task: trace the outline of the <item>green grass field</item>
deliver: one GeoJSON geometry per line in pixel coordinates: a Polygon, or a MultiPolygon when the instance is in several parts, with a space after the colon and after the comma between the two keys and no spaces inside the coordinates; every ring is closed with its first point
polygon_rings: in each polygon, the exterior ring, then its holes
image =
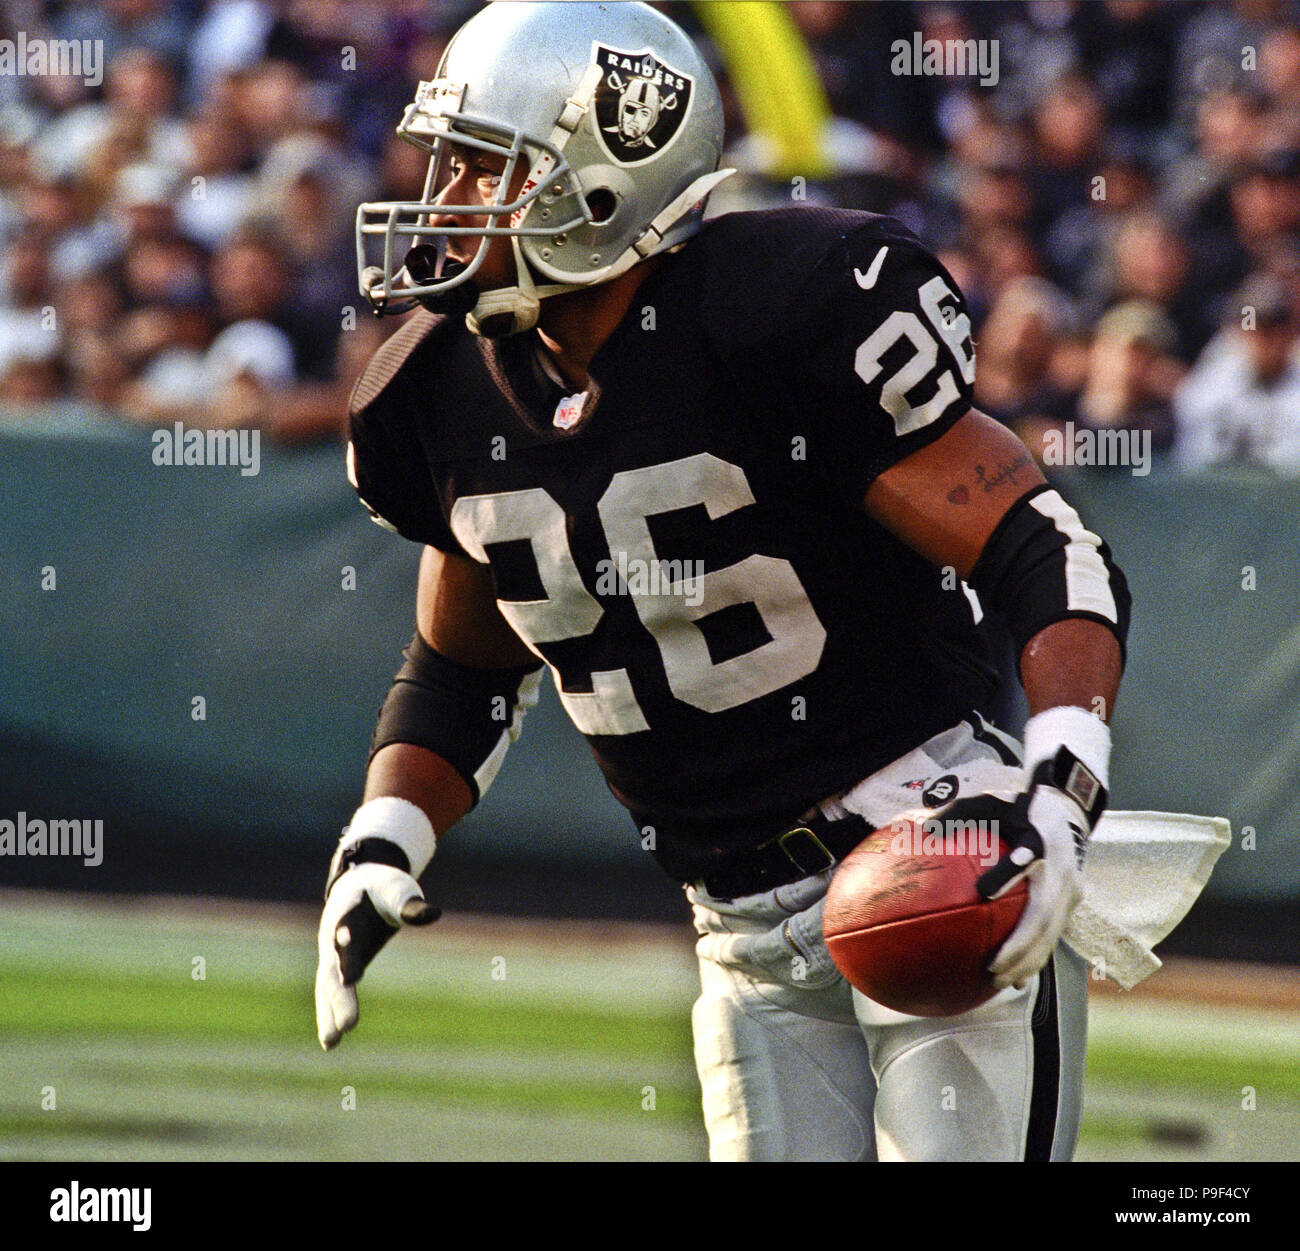
{"type": "MultiPolygon", "coordinates": [[[[0,1158],[53,1160],[546,1159],[691,1160],[706,1157],[690,1043],[689,1010],[696,988],[690,929],[504,922],[454,917],[403,935],[386,950],[362,983],[362,1025],[328,1056],[315,1041],[311,990],[315,959],[313,910],[140,899],[117,905],[64,896],[9,893],[0,906],[0,1158]]],[[[1300,1159],[1300,1009],[1292,1012],[1106,996],[1095,1001],[1080,1159],[1300,1159]]]]}

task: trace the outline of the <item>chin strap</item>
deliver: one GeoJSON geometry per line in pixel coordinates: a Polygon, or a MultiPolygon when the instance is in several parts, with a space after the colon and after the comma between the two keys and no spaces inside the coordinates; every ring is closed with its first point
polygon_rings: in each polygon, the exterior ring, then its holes
{"type": "Polygon", "coordinates": [[[733,167],[714,171],[697,178],[660,212],[626,251],[601,276],[600,281],[606,281],[619,276],[638,262],[651,256],[661,249],[664,238],[680,218],[711,193],[718,184],[737,172],[733,167]]]}
{"type": "Polygon", "coordinates": [[[584,283],[556,283],[537,286],[521,250],[519,235],[511,238],[518,281],[516,286],[481,292],[473,310],[466,314],[466,325],[472,333],[485,337],[503,337],[530,330],[536,325],[540,311],[540,300],[553,295],[579,290],[610,281],[661,250],[665,236],[678,221],[721,182],[736,172],[732,167],[708,173],[695,180],[662,210],[618,259],[584,283]]]}
{"type": "Polygon", "coordinates": [[[519,282],[515,286],[484,291],[479,296],[474,308],[466,314],[466,325],[472,333],[488,338],[503,337],[527,331],[536,325],[540,310],[540,299],[542,295],[573,288],[559,287],[552,289],[543,288],[540,292],[533,281],[531,272],[522,255],[518,236],[512,236],[511,242],[519,282]]]}

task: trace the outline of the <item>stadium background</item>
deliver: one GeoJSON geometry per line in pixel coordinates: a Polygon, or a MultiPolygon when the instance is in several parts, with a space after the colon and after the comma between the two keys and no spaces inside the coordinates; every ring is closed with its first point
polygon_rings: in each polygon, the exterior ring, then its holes
{"type": "MultiPolygon", "coordinates": [[[[331,845],[356,803],[372,720],[411,627],[416,552],[368,523],[341,474],[341,420],[351,379],[394,323],[368,318],[355,291],[351,220],[358,200],[417,196],[424,164],[391,134],[402,107],[474,3],[8,3],[0,35],[104,40],[105,82],[0,75],[0,763],[0,814],[104,820],[104,862],[0,857],[0,1154],[27,1158],[698,1157],[703,1150],[687,1025],[694,978],[683,899],[649,862],[549,690],[485,804],[445,843],[430,881],[449,918],[392,946],[367,976],[360,1032],[322,1058],[311,1029],[314,906],[331,845]],[[260,432],[259,471],[153,465],[152,435],[175,421],[260,432]]],[[[713,211],[802,201],[893,212],[925,238],[963,286],[975,320],[978,401],[1038,449],[1061,426],[1150,432],[1153,469],[1047,467],[1128,572],[1138,595],[1128,674],[1116,718],[1115,806],[1224,814],[1238,834],[1202,901],[1162,950],[1171,964],[1131,997],[1097,988],[1082,1155],[1092,1158],[1293,1158],[1300,1121],[1300,938],[1300,736],[1300,537],[1300,37],[1294,4],[1090,3],[665,5],[705,46],[727,94],[731,179],[713,211]],[[996,40],[999,81],[892,73],[891,43],[923,38],[996,40]]]]}

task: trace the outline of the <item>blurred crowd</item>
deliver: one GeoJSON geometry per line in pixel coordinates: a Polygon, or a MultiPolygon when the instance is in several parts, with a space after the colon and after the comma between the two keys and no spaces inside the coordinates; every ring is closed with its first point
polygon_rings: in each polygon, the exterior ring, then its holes
{"type": "MultiPolygon", "coordinates": [[[[826,137],[835,172],[798,188],[798,199],[894,214],[920,234],[962,287],[971,310],[978,353],[977,402],[1041,450],[1049,430],[1144,430],[1157,453],[1184,467],[1231,461],[1300,474],[1300,4],[1290,0],[1026,0],[1022,3],[807,3],[788,5],[815,58],[835,120],[826,137]],[[998,80],[895,73],[893,45],[919,31],[925,40],[994,40],[998,80]]],[[[103,39],[106,59],[100,86],[73,77],[0,75],[0,407],[38,411],[52,400],[83,400],[142,423],[257,425],[285,441],[338,434],[350,381],[396,322],[371,318],[356,290],[352,218],[360,200],[420,198],[426,159],[393,132],[418,79],[431,77],[450,33],[480,6],[470,0],[108,0],[95,4],[11,0],[0,17],[0,38],[103,39]]],[[[689,3],[661,5],[697,37],[710,56],[727,100],[729,162],[743,171],[717,191],[711,212],[791,202],[792,179],[770,166],[689,3]]]]}

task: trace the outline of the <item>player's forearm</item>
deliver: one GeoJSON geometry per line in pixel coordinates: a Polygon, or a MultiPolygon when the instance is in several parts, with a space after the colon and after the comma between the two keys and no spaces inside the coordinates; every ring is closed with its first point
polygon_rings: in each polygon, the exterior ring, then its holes
{"type": "Polygon", "coordinates": [[[394,796],[412,802],[425,813],[439,837],[471,810],[473,800],[469,788],[459,772],[440,756],[426,748],[406,743],[391,743],[379,750],[371,760],[367,774],[364,801],[386,796],[394,796]]]}
{"type": "Polygon", "coordinates": [[[1076,829],[1081,837],[1094,827],[1108,800],[1111,736],[1108,726],[1124,662],[1117,636],[1106,626],[1086,618],[1067,618],[1036,631],[1022,651],[1021,673],[1031,712],[1023,733],[1024,761],[1033,794],[1057,795],[1050,801],[1040,798],[1029,819],[1051,823],[1050,808],[1055,804],[1065,827],[1076,829]]]}
{"type": "Polygon", "coordinates": [[[1121,650],[1114,633],[1104,625],[1087,619],[1075,618],[1057,622],[1041,630],[1031,638],[1023,650],[1020,663],[1021,676],[1031,715],[1057,706],[1078,706],[1108,722],[1111,718],[1122,672],[1121,650]]]}

